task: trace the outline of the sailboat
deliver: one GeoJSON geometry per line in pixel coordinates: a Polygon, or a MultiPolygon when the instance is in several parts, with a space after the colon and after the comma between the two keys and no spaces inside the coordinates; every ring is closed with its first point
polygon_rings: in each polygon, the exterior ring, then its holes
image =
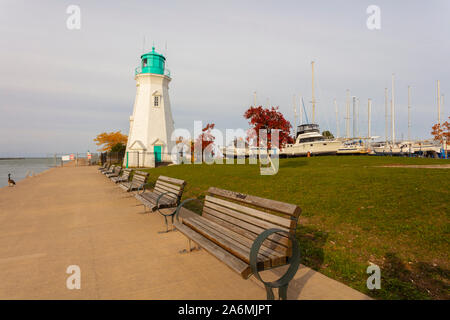
{"type": "MultiPolygon", "coordinates": [[[[440,146],[438,142],[430,140],[416,141],[412,140],[410,136],[411,118],[411,109],[410,86],[408,86],[408,139],[403,141],[395,141],[395,131],[394,108],[394,75],[392,75],[392,87],[391,110],[392,132],[392,141],[388,143],[387,132],[387,120],[386,121],[386,141],[377,143],[373,145],[373,153],[377,155],[394,155],[399,156],[416,155],[430,157],[436,157],[439,152],[440,154],[440,146]]],[[[387,90],[385,88],[386,96],[385,100],[386,120],[387,118],[387,90]]],[[[439,111],[440,105],[439,96],[439,81],[438,84],[438,118],[439,116],[439,111]]]]}
{"type": "Polygon", "coordinates": [[[319,125],[314,123],[315,121],[315,106],[314,83],[314,61],[311,62],[312,68],[312,123],[308,123],[307,113],[302,98],[303,108],[306,116],[307,124],[300,124],[296,129],[296,138],[294,144],[287,144],[280,152],[281,155],[290,156],[325,155],[334,155],[342,145],[341,141],[334,139],[326,139],[320,132],[319,125]]]}

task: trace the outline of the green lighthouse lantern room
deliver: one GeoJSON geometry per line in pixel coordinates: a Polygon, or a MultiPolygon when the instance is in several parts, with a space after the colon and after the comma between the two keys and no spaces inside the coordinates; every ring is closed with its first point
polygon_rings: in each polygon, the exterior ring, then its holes
{"type": "Polygon", "coordinates": [[[166,58],[161,54],[156,52],[154,47],[152,47],[152,51],[141,55],[141,66],[137,68],[135,74],[148,73],[164,75],[170,76],[169,71],[165,69],[165,62],[166,58]]]}

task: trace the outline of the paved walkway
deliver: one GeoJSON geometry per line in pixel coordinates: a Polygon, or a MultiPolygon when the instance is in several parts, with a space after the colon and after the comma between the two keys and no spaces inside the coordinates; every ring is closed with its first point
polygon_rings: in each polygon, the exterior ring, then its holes
{"type": "Polygon", "coordinates": [[[420,168],[442,169],[450,169],[450,164],[431,165],[407,165],[395,164],[391,164],[393,165],[389,165],[379,166],[380,167],[402,168],[420,168]]]}
{"type": "MultiPolygon", "coordinates": [[[[143,214],[143,206],[137,206],[138,202],[97,172],[96,167],[66,167],[52,169],[32,178],[21,181],[13,188],[5,187],[0,189],[0,299],[265,299],[265,291],[255,279],[244,280],[203,250],[185,254],[177,253],[187,246],[186,238],[178,232],[158,234],[164,227],[163,218],[157,214],[143,214]],[[81,290],[69,290],[66,286],[67,275],[66,270],[69,265],[78,265],[81,269],[81,290]]],[[[365,295],[308,268],[302,266],[289,287],[288,299],[368,299],[365,295]]],[[[274,276],[272,270],[268,276],[274,276]]]]}

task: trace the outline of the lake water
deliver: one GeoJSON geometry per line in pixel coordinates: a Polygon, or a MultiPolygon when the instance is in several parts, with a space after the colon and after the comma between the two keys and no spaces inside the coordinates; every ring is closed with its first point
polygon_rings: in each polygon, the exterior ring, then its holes
{"type": "Polygon", "coordinates": [[[8,186],[8,173],[11,173],[11,178],[17,182],[23,179],[27,176],[27,172],[30,176],[33,172],[36,174],[46,170],[54,166],[55,164],[55,160],[51,158],[27,158],[23,159],[0,159],[0,187],[8,186]]]}

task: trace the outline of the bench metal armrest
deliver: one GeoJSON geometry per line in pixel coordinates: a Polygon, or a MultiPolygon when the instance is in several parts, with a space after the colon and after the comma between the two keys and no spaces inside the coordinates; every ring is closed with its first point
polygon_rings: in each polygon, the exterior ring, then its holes
{"type": "Polygon", "coordinates": [[[179,221],[179,214],[181,210],[181,209],[187,202],[196,201],[202,204],[202,203],[199,199],[195,198],[190,198],[181,202],[177,207],[175,211],[175,217],[178,223],[179,221]]]}
{"type": "Polygon", "coordinates": [[[145,184],[142,184],[138,185],[137,189],[137,193],[139,193],[139,190],[142,190],[142,194],[145,190],[145,184]]]}
{"type": "MultiPolygon", "coordinates": [[[[178,197],[178,193],[177,195],[176,193],[169,191],[162,193],[157,197],[156,202],[156,207],[159,213],[164,216],[173,216],[176,212],[177,206],[173,212],[166,214],[160,211],[160,208],[159,203],[163,196],[168,194],[172,194],[178,197]]],[[[176,205],[178,206],[178,199],[176,205]]]]}
{"type": "Polygon", "coordinates": [[[281,229],[273,228],[264,231],[256,238],[251,248],[250,255],[250,265],[252,272],[256,278],[262,282],[265,286],[268,300],[274,300],[274,296],[272,288],[279,288],[279,297],[282,301],[287,299],[287,290],[289,283],[295,275],[300,264],[300,252],[298,242],[294,235],[281,229]],[[265,282],[259,274],[257,266],[257,258],[260,248],[265,240],[274,233],[283,233],[287,235],[292,243],[292,255],[289,260],[290,266],[284,275],[277,280],[272,282],[265,282]]]}

